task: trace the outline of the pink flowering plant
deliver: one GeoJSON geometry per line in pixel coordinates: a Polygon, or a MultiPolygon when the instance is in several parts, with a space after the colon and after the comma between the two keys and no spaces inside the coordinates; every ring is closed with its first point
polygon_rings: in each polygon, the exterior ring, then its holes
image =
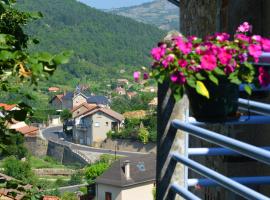
{"type": "MultiPolygon", "coordinates": [[[[164,42],[159,44],[151,50],[151,55],[154,60],[150,76],[155,78],[159,83],[163,83],[164,81],[168,81],[176,99],[181,99],[183,95],[184,91],[187,86],[195,89],[197,93],[208,98],[215,94],[210,94],[205,84],[205,81],[210,81],[217,85],[226,79],[230,82],[238,85],[243,84],[246,92],[251,95],[252,90],[250,84],[265,87],[270,83],[270,76],[267,70],[260,66],[257,71],[253,64],[259,62],[259,58],[263,52],[270,52],[270,40],[258,35],[251,35],[252,27],[246,22],[238,27],[237,31],[233,37],[226,33],[216,33],[203,39],[193,36],[187,38],[180,34],[170,38],[170,42],[164,42]]],[[[138,80],[141,74],[135,71],[134,78],[138,80]]]]}

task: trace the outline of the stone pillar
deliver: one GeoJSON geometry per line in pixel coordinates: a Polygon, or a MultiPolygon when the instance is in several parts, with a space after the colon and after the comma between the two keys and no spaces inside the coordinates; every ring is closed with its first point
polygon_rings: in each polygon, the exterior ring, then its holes
{"type": "MultiPolygon", "coordinates": [[[[188,115],[188,110],[189,106],[187,97],[185,96],[180,102],[175,102],[174,98],[169,88],[168,83],[158,85],[158,114],[157,123],[158,127],[157,144],[157,170],[156,174],[157,188],[157,200],[172,199],[167,196],[170,183],[177,183],[182,186],[184,185],[184,170],[183,166],[171,161],[170,154],[172,152],[177,152],[181,154],[185,154],[185,134],[181,131],[174,129],[171,125],[171,120],[176,119],[185,120],[188,115]]],[[[177,199],[181,199],[178,196],[177,199]]]]}

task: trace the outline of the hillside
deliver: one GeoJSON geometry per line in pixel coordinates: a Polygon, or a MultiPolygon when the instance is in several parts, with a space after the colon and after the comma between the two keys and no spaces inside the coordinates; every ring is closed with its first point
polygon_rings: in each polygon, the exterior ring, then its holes
{"type": "Polygon", "coordinates": [[[149,3],[145,3],[141,5],[111,10],[110,12],[114,13],[118,15],[129,17],[138,21],[157,26],[162,29],[167,30],[179,30],[179,8],[172,4],[166,0],[156,0],[154,1],[149,3]]]}
{"type": "Polygon", "coordinates": [[[134,68],[143,65],[149,65],[150,61],[149,52],[152,46],[164,36],[164,32],[159,29],[152,26],[137,22],[128,18],[100,11],[87,6],[74,0],[18,0],[18,8],[28,11],[41,11],[44,16],[42,19],[30,24],[26,27],[26,31],[42,42],[33,50],[44,50],[52,52],[57,52],[61,50],[73,50],[75,54],[70,64],[58,70],[51,80],[51,84],[70,85],[75,85],[80,81],[86,82],[91,85],[100,84],[99,86],[105,86],[104,81],[118,77],[120,69],[125,69],[127,73],[120,76],[130,76],[131,72],[134,68]]]}

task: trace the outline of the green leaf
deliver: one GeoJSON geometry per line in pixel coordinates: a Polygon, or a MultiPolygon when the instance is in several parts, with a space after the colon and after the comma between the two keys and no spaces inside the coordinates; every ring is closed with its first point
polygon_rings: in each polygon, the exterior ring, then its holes
{"type": "Polygon", "coordinates": [[[196,84],[196,89],[197,93],[198,93],[203,96],[204,96],[209,99],[209,93],[203,82],[199,81],[197,81],[196,84]]]}
{"type": "Polygon", "coordinates": [[[246,92],[250,95],[252,94],[252,88],[249,86],[251,85],[245,84],[244,88],[246,92]]]}
{"type": "Polygon", "coordinates": [[[207,79],[200,74],[202,73],[196,73],[196,75],[195,75],[198,80],[204,80],[207,79]]]}
{"type": "Polygon", "coordinates": [[[249,68],[251,70],[255,69],[254,68],[252,64],[248,62],[245,62],[243,63],[245,67],[249,68]]]}
{"type": "Polygon", "coordinates": [[[50,62],[52,59],[52,55],[50,53],[44,52],[42,52],[38,54],[38,59],[41,61],[46,62],[50,62]]]}
{"type": "Polygon", "coordinates": [[[196,81],[193,79],[187,79],[187,83],[190,87],[195,88],[196,88],[196,81]]]}
{"type": "Polygon", "coordinates": [[[5,60],[13,59],[14,58],[14,54],[13,53],[9,51],[3,50],[4,51],[0,51],[0,60],[7,61],[5,60]]]}
{"type": "Polygon", "coordinates": [[[238,77],[232,76],[234,77],[230,77],[230,82],[235,84],[240,85],[242,83],[240,79],[238,77]]]}
{"type": "Polygon", "coordinates": [[[212,71],[216,74],[219,75],[226,75],[224,71],[217,67],[212,71]]]}
{"type": "Polygon", "coordinates": [[[214,76],[215,75],[209,74],[209,79],[214,83],[217,85],[219,84],[219,83],[218,79],[214,76]]]}

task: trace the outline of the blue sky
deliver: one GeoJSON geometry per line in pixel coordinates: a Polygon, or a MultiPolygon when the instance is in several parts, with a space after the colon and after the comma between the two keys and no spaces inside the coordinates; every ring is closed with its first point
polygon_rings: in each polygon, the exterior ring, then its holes
{"type": "Polygon", "coordinates": [[[152,0],[77,0],[79,1],[86,4],[92,6],[90,7],[94,7],[98,9],[109,9],[113,8],[126,7],[130,6],[137,5],[144,3],[154,1],[152,0]]]}

